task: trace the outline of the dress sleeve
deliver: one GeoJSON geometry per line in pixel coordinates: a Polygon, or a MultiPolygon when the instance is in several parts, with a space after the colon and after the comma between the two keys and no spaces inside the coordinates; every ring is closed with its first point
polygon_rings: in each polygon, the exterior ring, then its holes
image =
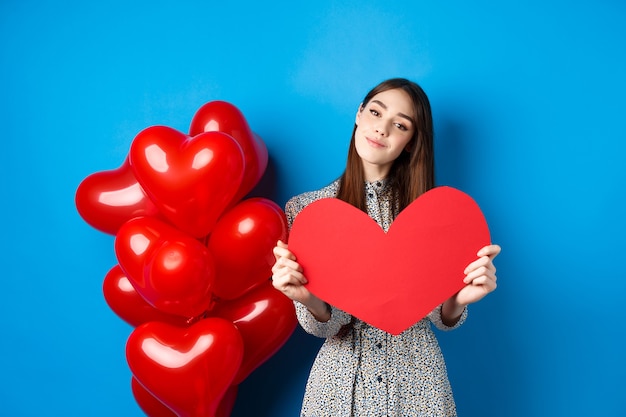
{"type": "Polygon", "coordinates": [[[299,204],[298,200],[294,197],[287,201],[285,208],[285,214],[287,219],[288,225],[290,231],[294,221],[294,220],[297,215],[302,208],[302,204],[299,204]]]}
{"type": "Polygon", "coordinates": [[[462,313],[460,318],[454,326],[448,326],[443,323],[442,316],[442,304],[437,307],[427,316],[430,321],[434,324],[436,328],[440,330],[447,331],[455,329],[461,326],[465,321],[467,317],[468,313],[468,309],[469,308],[465,307],[462,313]]]}
{"type": "Polygon", "coordinates": [[[323,338],[333,337],[338,334],[342,327],[350,323],[352,319],[351,315],[330,305],[331,317],[327,322],[319,322],[304,305],[298,302],[294,302],[298,320],[302,328],[308,333],[315,336],[323,338]]]}

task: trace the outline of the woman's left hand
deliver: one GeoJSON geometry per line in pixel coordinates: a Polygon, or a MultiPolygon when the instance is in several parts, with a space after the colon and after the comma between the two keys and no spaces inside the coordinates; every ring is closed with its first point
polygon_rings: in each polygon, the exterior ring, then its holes
{"type": "Polygon", "coordinates": [[[488,294],[496,289],[497,285],[496,269],[493,263],[494,258],[500,253],[501,249],[500,245],[489,245],[484,247],[477,253],[478,259],[467,266],[464,272],[466,276],[463,281],[468,284],[455,295],[456,301],[459,305],[467,305],[478,301],[488,294]]]}

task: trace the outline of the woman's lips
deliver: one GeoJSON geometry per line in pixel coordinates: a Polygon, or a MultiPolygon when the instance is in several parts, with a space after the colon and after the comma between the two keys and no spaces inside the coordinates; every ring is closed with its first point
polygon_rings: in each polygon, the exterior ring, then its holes
{"type": "Polygon", "coordinates": [[[384,144],[374,139],[366,137],[367,142],[372,146],[376,148],[382,148],[386,147],[384,144]]]}

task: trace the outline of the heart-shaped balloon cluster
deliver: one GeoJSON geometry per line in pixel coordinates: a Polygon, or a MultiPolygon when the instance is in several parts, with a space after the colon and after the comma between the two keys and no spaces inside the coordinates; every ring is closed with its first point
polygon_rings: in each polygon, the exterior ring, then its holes
{"type": "Polygon", "coordinates": [[[78,212],[89,225],[103,232],[115,235],[114,248],[118,263],[104,276],[103,291],[107,304],[121,318],[134,327],[126,346],[126,356],[132,375],[132,392],[141,409],[150,416],[228,417],[233,407],[239,383],[283,345],[295,329],[296,321],[293,303],[271,286],[272,250],[277,240],[286,240],[288,231],[285,214],[277,204],[263,197],[245,198],[264,175],[268,160],[267,149],[260,137],[253,132],[239,109],[225,101],[212,101],[201,107],[192,118],[189,135],[165,126],[149,126],[133,138],[127,158],[118,169],[91,174],[78,185],[75,201],[78,212]]]}

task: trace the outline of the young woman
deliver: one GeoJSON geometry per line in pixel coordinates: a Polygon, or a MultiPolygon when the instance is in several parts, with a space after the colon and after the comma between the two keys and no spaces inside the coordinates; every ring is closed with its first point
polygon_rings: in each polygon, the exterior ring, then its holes
{"type": "MultiPolygon", "coordinates": [[[[456,416],[456,409],[442,353],[430,324],[442,330],[455,329],[466,320],[467,305],[478,301],[497,287],[493,260],[500,251],[499,245],[489,245],[478,251],[476,260],[466,267],[464,288],[402,334],[395,336],[373,327],[328,304],[307,290],[306,273],[298,263],[296,255],[282,241],[274,248],[273,286],[294,301],[299,322],[307,332],[326,339],[315,360],[307,383],[301,414],[306,417],[381,416],[456,416]]],[[[405,79],[398,78],[384,81],[367,94],[357,112],[345,171],[339,179],[318,191],[304,193],[289,200],[285,209],[290,225],[303,207],[320,198],[335,197],[347,202],[364,211],[386,231],[400,211],[423,193],[434,187],[433,127],[429,99],[418,85],[405,79]]]]}

